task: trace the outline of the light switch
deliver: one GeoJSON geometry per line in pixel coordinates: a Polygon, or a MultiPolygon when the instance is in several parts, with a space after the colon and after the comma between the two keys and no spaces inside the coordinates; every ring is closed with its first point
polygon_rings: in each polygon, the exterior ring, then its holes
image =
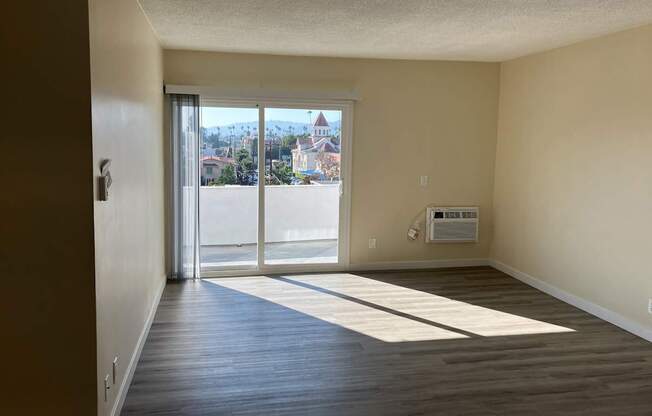
{"type": "Polygon", "coordinates": [[[109,170],[111,163],[111,159],[103,159],[100,165],[100,174],[98,182],[99,192],[99,201],[107,201],[109,196],[109,189],[112,183],[111,174],[109,170]]]}
{"type": "Polygon", "coordinates": [[[106,374],[104,380],[104,401],[107,402],[110,388],[110,378],[108,374],[106,374]]]}

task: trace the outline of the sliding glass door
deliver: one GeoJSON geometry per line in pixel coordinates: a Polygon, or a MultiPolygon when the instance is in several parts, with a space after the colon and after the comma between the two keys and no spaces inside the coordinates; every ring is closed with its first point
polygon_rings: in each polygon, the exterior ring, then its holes
{"type": "Polygon", "coordinates": [[[199,230],[201,270],[219,269],[249,269],[256,268],[258,264],[258,156],[257,158],[259,111],[257,107],[243,107],[212,105],[202,102],[201,111],[200,148],[199,230]]]}
{"type": "Polygon", "coordinates": [[[348,105],[314,103],[301,105],[287,102],[219,102],[205,99],[201,101],[199,220],[200,259],[202,277],[240,271],[271,271],[324,269],[344,265],[348,260],[348,199],[345,192],[346,164],[349,140],[344,123],[350,123],[348,105]]]}
{"type": "Polygon", "coordinates": [[[264,261],[265,265],[338,263],[339,216],[340,211],[341,111],[337,110],[322,110],[310,108],[282,108],[266,107],[265,112],[265,240],[264,261]]]}

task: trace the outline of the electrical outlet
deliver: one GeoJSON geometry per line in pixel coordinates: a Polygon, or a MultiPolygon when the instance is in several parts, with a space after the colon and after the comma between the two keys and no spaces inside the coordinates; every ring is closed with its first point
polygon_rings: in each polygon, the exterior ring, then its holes
{"type": "Polygon", "coordinates": [[[648,305],[648,313],[652,314],[652,298],[649,298],[648,305]]]}
{"type": "Polygon", "coordinates": [[[108,400],[108,396],[110,388],[110,378],[109,374],[106,374],[104,380],[104,401],[107,402],[108,400]]]}
{"type": "Polygon", "coordinates": [[[421,187],[425,187],[428,186],[429,182],[429,177],[426,175],[422,176],[420,176],[420,182],[419,182],[421,187]]]}
{"type": "Polygon", "coordinates": [[[117,377],[118,357],[119,356],[115,356],[112,363],[112,384],[115,385],[116,383],[117,377]]]}
{"type": "Polygon", "coordinates": [[[376,238],[369,238],[368,243],[369,249],[375,249],[376,247],[376,238]]]}

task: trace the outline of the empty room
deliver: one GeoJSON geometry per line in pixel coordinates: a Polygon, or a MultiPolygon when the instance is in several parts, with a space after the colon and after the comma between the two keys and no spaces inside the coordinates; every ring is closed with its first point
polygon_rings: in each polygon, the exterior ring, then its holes
{"type": "Polygon", "coordinates": [[[1,40],[6,97],[0,146],[0,274],[7,286],[0,314],[3,333],[1,414],[87,416],[338,415],[652,415],[652,219],[652,1],[648,0],[401,0],[29,0],[4,4],[1,40]]]}

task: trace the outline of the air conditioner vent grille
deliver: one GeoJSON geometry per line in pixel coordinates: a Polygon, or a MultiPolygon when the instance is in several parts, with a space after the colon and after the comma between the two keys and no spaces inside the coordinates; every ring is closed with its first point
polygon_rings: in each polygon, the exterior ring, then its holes
{"type": "Polygon", "coordinates": [[[426,216],[427,224],[426,242],[438,243],[473,242],[478,242],[479,209],[476,207],[428,207],[426,216]]]}

